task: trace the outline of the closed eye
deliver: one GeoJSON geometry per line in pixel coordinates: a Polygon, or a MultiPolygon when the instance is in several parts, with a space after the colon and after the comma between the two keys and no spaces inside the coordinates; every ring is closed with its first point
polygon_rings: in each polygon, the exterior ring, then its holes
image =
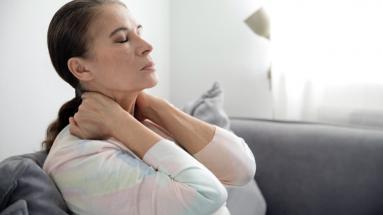
{"type": "Polygon", "coordinates": [[[125,43],[129,41],[129,39],[127,38],[124,40],[118,41],[118,43],[125,43]]]}
{"type": "MultiPolygon", "coordinates": [[[[124,31],[129,32],[129,30],[127,28],[123,27],[117,29],[113,32],[112,32],[110,36],[111,36],[119,31],[124,31]]],[[[138,25],[136,30],[137,34],[137,35],[141,36],[142,29],[143,29],[142,25],[138,25]]],[[[126,39],[117,41],[117,43],[125,43],[129,41],[129,40],[127,36],[126,39]]]]}

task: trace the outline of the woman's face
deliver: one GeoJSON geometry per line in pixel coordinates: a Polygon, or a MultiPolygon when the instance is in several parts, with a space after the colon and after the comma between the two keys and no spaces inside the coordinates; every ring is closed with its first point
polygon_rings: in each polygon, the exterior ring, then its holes
{"type": "Polygon", "coordinates": [[[90,24],[88,32],[88,56],[85,60],[87,69],[91,71],[93,79],[86,84],[87,90],[96,91],[112,96],[116,93],[134,92],[155,86],[157,83],[157,76],[155,72],[154,65],[151,59],[150,54],[153,48],[150,44],[141,38],[140,33],[142,27],[136,23],[129,13],[128,9],[118,4],[108,4],[101,7],[96,19],[90,24]]]}

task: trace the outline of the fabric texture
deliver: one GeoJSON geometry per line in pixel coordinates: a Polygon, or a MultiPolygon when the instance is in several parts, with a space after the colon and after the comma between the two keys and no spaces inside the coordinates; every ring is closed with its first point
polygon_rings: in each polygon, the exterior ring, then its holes
{"type": "Polygon", "coordinates": [[[12,204],[5,209],[5,210],[0,213],[0,215],[29,215],[27,204],[25,200],[18,200],[12,204]]]}
{"type": "Polygon", "coordinates": [[[76,214],[125,214],[204,215],[228,215],[229,213],[226,207],[227,192],[223,183],[240,185],[245,184],[254,177],[255,165],[254,158],[250,150],[243,140],[232,133],[220,127],[216,127],[214,136],[211,142],[199,152],[202,158],[210,154],[212,159],[206,162],[194,157],[170,140],[163,139],[158,142],[147,151],[142,160],[121,143],[114,139],[102,140],[83,140],[71,135],[67,126],[57,137],[44,164],[44,169],[53,179],[61,191],[70,209],[76,214]],[[206,169],[216,161],[224,166],[230,166],[231,161],[237,164],[236,168],[244,170],[235,172],[229,170],[222,172],[216,169],[206,169]],[[214,153],[221,151],[222,146],[227,153],[225,158],[214,153]],[[225,150],[229,146],[236,150],[225,150]],[[218,181],[223,177],[227,181],[218,181]]]}
{"type": "Polygon", "coordinates": [[[224,93],[220,83],[216,81],[211,88],[200,96],[200,97],[193,101],[187,103],[182,109],[186,113],[197,118],[225,129],[230,129],[230,122],[229,118],[223,108],[224,97],[224,93]]]}
{"type": "Polygon", "coordinates": [[[255,177],[267,202],[268,210],[268,215],[357,215],[383,215],[383,188],[382,184],[383,174],[383,131],[376,129],[364,129],[324,124],[235,118],[231,118],[232,129],[239,135],[244,138],[251,149],[257,152],[256,157],[258,168],[255,177]]]}
{"type": "MultiPolygon", "coordinates": [[[[195,100],[190,102],[182,108],[183,111],[199,119],[226,129],[230,130],[230,120],[223,107],[224,99],[224,91],[220,83],[218,81],[214,82],[212,87],[195,100]]],[[[244,186],[237,186],[227,187],[228,193],[227,208],[228,206],[230,212],[234,215],[266,215],[266,202],[255,180],[252,180],[244,186]]],[[[218,164],[216,168],[228,168],[218,164]]],[[[221,156],[224,156],[224,152],[220,150],[221,156]]],[[[257,151],[253,148],[253,154],[257,151]]],[[[235,170],[235,163],[231,163],[234,167],[235,170]]],[[[209,157],[205,158],[209,160],[209,157]]]]}
{"type": "Polygon", "coordinates": [[[25,214],[25,212],[29,212],[29,214],[54,214],[63,215],[67,214],[68,210],[64,201],[60,193],[54,183],[46,173],[42,169],[40,165],[45,158],[46,153],[42,151],[35,153],[29,154],[22,156],[14,156],[4,160],[0,164],[0,211],[5,214],[25,214]]]}
{"type": "MultiPolygon", "coordinates": [[[[1,215],[28,214],[71,214],[60,192],[50,178],[41,168],[45,161],[47,154],[43,151],[39,152],[11,157],[0,163],[0,173],[2,177],[0,180],[0,207],[1,215]]],[[[198,101],[199,107],[197,108],[191,105],[194,113],[204,120],[220,126],[216,128],[216,132],[215,137],[207,149],[195,155],[196,163],[200,162],[204,164],[199,166],[202,170],[206,166],[212,169],[216,177],[225,182],[227,186],[243,185],[251,178],[256,167],[251,165],[254,161],[254,157],[243,139],[236,136],[231,132],[223,128],[229,128],[230,122],[227,116],[222,109],[218,111],[217,107],[222,107],[222,97],[218,99],[222,94],[219,84],[215,84],[215,88],[205,95],[204,100],[198,101]],[[227,175],[227,171],[218,170],[205,158],[221,159],[220,153],[224,152],[228,153],[228,157],[233,156],[228,149],[231,144],[240,151],[235,152],[246,156],[237,156],[230,160],[237,164],[237,168],[231,168],[235,174],[227,175]],[[242,167],[244,175],[236,174],[234,170],[242,169],[242,167]],[[230,144],[223,144],[222,141],[230,140],[230,144]],[[227,145],[225,149],[219,147],[227,145]],[[204,104],[204,108],[200,107],[204,104]]],[[[167,148],[171,145],[175,145],[170,141],[163,141],[165,142],[153,148],[154,155],[148,154],[144,160],[148,163],[150,163],[158,170],[162,171],[164,175],[171,176],[172,180],[177,177],[182,179],[184,173],[184,169],[190,169],[190,166],[183,169],[178,167],[158,165],[160,163],[166,163],[166,161],[159,161],[155,159],[160,156],[164,147],[167,148]]],[[[227,207],[222,207],[213,214],[228,214],[227,207]]],[[[151,126],[151,129],[160,132],[158,128],[151,126]]],[[[171,139],[171,138],[162,132],[164,138],[171,139]]],[[[77,178],[80,180],[84,180],[89,184],[86,178],[77,178]]],[[[223,189],[221,193],[227,193],[226,189],[223,189]]],[[[196,204],[197,209],[202,204],[196,204]]],[[[147,193],[153,190],[148,188],[147,193]]],[[[113,176],[108,178],[113,181],[113,176]]],[[[168,157],[167,160],[175,160],[168,157]]],[[[148,127],[148,122],[144,124],[148,127]]],[[[203,183],[207,183],[204,179],[203,183]]],[[[208,185],[206,189],[210,189],[208,185]]],[[[168,207],[166,203],[164,207],[168,207]]]]}

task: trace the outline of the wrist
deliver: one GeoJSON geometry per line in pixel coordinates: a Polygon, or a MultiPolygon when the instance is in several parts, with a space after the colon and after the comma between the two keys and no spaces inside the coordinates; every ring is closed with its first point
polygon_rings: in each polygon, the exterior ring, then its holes
{"type": "Polygon", "coordinates": [[[130,114],[126,112],[123,117],[116,121],[114,128],[112,132],[113,137],[118,140],[122,143],[128,148],[141,158],[142,158],[149,149],[157,142],[162,139],[159,135],[152,131],[136,119],[130,114]]]}
{"type": "Polygon", "coordinates": [[[134,118],[132,115],[125,111],[117,116],[114,120],[110,125],[109,127],[111,130],[110,132],[112,137],[118,139],[121,134],[121,131],[123,134],[124,129],[127,128],[134,118]]]}
{"type": "Polygon", "coordinates": [[[159,98],[157,99],[152,101],[149,106],[146,113],[145,114],[150,120],[158,124],[159,123],[161,122],[161,117],[162,117],[164,112],[166,112],[166,111],[171,104],[169,103],[165,100],[161,98],[159,98]]]}

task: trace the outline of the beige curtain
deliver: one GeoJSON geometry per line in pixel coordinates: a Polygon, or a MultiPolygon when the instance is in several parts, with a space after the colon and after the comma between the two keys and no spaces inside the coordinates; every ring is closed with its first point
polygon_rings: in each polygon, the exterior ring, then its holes
{"type": "Polygon", "coordinates": [[[296,0],[290,1],[274,0],[272,4],[271,16],[272,24],[271,32],[272,38],[271,44],[272,50],[273,76],[274,118],[279,119],[314,121],[379,127],[383,128],[383,30],[380,25],[383,18],[383,2],[378,0],[356,0],[352,1],[340,0],[296,0]]]}

